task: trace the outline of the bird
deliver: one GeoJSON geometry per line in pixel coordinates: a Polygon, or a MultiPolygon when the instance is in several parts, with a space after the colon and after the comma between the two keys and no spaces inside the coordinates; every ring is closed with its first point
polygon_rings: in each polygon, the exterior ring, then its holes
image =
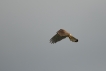
{"type": "Polygon", "coordinates": [[[74,42],[78,42],[78,39],[76,38],[71,34],[65,30],[63,29],[59,29],[54,36],[50,39],[50,43],[53,44],[58,42],[61,41],[61,40],[66,38],[67,36],[70,40],[70,41],[74,42]]]}

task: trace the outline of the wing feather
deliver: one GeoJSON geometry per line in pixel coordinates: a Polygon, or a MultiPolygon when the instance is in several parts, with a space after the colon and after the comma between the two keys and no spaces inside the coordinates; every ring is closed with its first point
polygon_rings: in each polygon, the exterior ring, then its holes
{"type": "Polygon", "coordinates": [[[50,39],[50,43],[54,43],[53,44],[57,42],[62,40],[63,39],[67,37],[65,36],[60,36],[58,33],[56,34],[50,39]]]}

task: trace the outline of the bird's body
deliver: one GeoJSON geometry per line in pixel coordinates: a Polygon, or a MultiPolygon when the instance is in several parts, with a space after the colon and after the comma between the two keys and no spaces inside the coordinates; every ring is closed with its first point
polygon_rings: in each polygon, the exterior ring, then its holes
{"type": "Polygon", "coordinates": [[[60,40],[67,38],[65,37],[69,37],[70,41],[74,42],[78,42],[78,39],[74,37],[69,33],[65,30],[63,29],[59,29],[61,30],[58,30],[54,36],[50,39],[50,43],[54,43],[52,44],[59,42],[57,41],[62,41],[60,40]]]}

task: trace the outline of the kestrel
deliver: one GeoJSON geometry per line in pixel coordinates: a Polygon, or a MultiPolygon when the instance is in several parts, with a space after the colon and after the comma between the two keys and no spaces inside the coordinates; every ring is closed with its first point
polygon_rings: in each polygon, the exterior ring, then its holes
{"type": "Polygon", "coordinates": [[[63,29],[59,29],[61,30],[58,30],[54,36],[50,39],[50,43],[52,44],[53,42],[53,44],[59,42],[57,41],[62,41],[60,40],[67,38],[65,37],[69,37],[70,41],[74,42],[78,42],[78,39],[71,35],[70,33],[63,29]]]}

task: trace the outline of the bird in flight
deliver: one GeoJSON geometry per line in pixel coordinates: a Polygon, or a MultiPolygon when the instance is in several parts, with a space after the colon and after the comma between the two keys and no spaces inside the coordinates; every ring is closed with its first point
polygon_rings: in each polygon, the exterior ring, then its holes
{"type": "Polygon", "coordinates": [[[63,29],[59,29],[61,30],[58,30],[54,36],[50,39],[50,43],[53,44],[58,42],[61,41],[61,40],[66,38],[67,36],[70,40],[70,41],[74,42],[78,42],[78,39],[71,35],[70,33],[63,29]]]}

